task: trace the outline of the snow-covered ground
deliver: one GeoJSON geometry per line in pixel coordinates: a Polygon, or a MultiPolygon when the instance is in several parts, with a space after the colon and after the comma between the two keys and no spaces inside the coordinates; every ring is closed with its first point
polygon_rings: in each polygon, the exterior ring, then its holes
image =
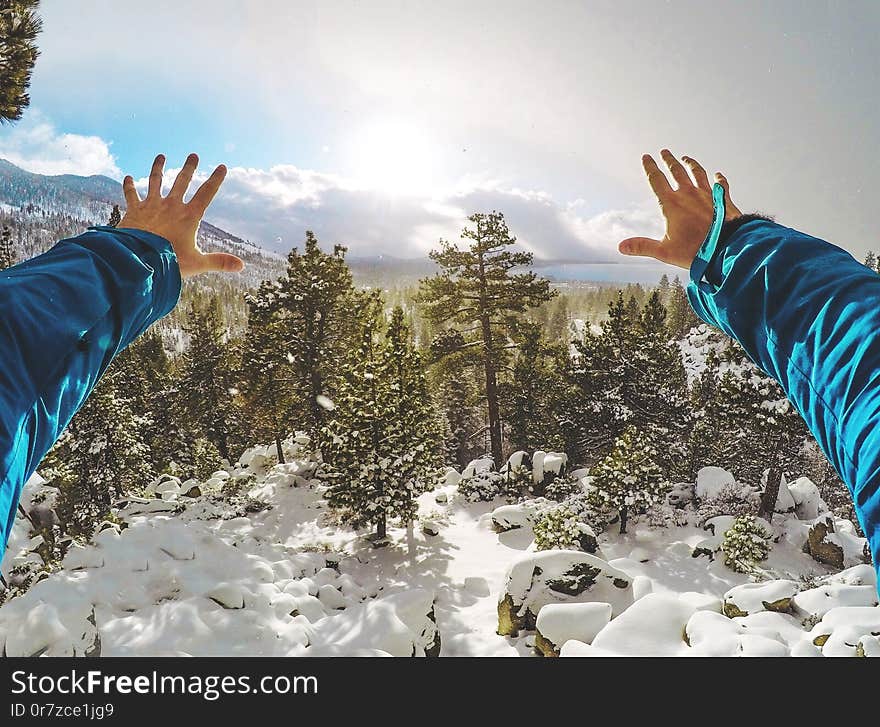
{"type": "MultiPolygon", "coordinates": [[[[825,517],[806,482],[783,486],[780,509],[769,531],[775,540],[759,580],[728,569],[718,548],[729,518],[713,518],[704,530],[691,523],[658,528],[643,517],[631,523],[628,535],[618,535],[614,525],[598,536],[599,549],[593,554],[564,550],[535,551],[531,526],[543,503],[467,502],[458,491],[456,472],[442,486],[419,497],[419,520],[410,529],[390,528],[391,544],[377,549],[363,535],[335,524],[322,499],[322,485],[312,478],[313,464],[289,441],[290,463],[272,466],[269,448],[253,448],[231,472],[219,471],[204,483],[155,482],[142,497],[123,502],[91,544],[70,548],[61,567],[0,607],[0,643],[6,655],[350,655],[533,656],[539,651],[554,655],[870,655],[880,654],[880,618],[873,567],[860,563],[862,541],[846,521],[836,521],[825,542],[839,544],[846,570],[821,564],[802,550],[811,527],[825,517]],[[230,500],[228,483],[238,480],[246,490],[230,500]]],[[[39,559],[27,520],[18,519],[2,569],[7,581],[39,559]]],[[[701,492],[719,487],[731,476],[714,469],[702,472],[701,492]]],[[[28,487],[22,502],[30,510],[36,494],[47,489],[37,478],[28,487]]]]}

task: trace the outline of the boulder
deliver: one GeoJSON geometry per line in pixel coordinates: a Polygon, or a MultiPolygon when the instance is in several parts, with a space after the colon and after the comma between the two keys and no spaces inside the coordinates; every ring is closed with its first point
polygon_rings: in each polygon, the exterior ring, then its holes
{"type": "Polygon", "coordinates": [[[822,499],[817,486],[808,477],[800,477],[788,484],[788,489],[795,504],[795,513],[800,520],[812,520],[829,511],[828,507],[822,499]]]}
{"type": "Polygon", "coordinates": [[[681,482],[673,485],[667,495],[667,501],[670,506],[681,508],[694,499],[695,495],[695,484],[688,482],[681,482]]]}
{"type": "Polygon", "coordinates": [[[859,642],[866,637],[880,633],[880,607],[840,607],[829,610],[808,634],[814,645],[821,647],[823,656],[856,656],[859,642]]]}
{"type": "Polygon", "coordinates": [[[760,583],[747,583],[733,588],[726,592],[723,598],[722,613],[730,618],[745,616],[762,611],[788,612],[791,608],[793,598],[800,588],[797,582],[788,580],[772,580],[760,583]]]}
{"type": "Polygon", "coordinates": [[[521,503],[500,506],[493,511],[491,515],[493,529],[497,532],[504,532],[519,528],[532,528],[542,512],[555,504],[543,498],[537,499],[527,500],[521,503]]]}
{"type": "Polygon", "coordinates": [[[714,466],[707,466],[700,469],[697,474],[697,479],[695,489],[696,497],[702,500],[711,499],[716,497],[727,487],[738,487],[734,475],[722,468],[714,466]]]}
{"type": "Polygon", "coordinates": [[[805,552],[818,562],[840,569],[844,568],[844,551],[842,546],[828,536],[836,532],[833,518],[829,517],[816,523],[810,528],[804,548],[805,552]]]}
{"type": "Polygon", "coordinates": [[[515,636],[523,629],[531,630],[535,628],[536,618],[543,606],[553,603],[590,602],[605,602],[611,604],[614,617],[633,603],[634,599],[631,578],[598,557],[580,551],[560,550],[545,551],[525,553],[512,564],[508,572],[505,586],[498,604],[498,634],[515,636]]]}
{"type": "Polygon", "coordinates": [[[553,657],[558,656],[562,645],[567,641],[572,639],[589,644],[602,629],[610,622],[612,615],[611,604],[599,602],[548,604],[541,609],[536,620],[536,650],[544,656],[553,657]]]}
{"type": "Polygon", "coordinates": [[[693,604],[667,593],[651,593],[638,600],[599,632],[592,642],[592,648],[623,656],[673,656],[687,654],[688,646],[684,639],[685,626],[695,610],[693,604]]]}

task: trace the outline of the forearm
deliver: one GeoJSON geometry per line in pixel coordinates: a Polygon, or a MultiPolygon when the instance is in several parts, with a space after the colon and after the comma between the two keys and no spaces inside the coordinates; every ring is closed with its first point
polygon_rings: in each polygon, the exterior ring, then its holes
{"type": "Polygon", "coordinates": [[[95,228],[82,235],[59,242],[46,253],[0,273],[0,475],[0,546],[4,545],[22,486],[84,401],[114,356],[159,318],[171,310],[178,300],[181,282],[174,251],[165,239],[144,231],[95,228]]]}
{"type": "Polygon", "coordinates": [[[763,219],[755,219],[739,225],[713,254],[713,235],[708,236],[693,264],[687,294],[698,315],[740,342],[752,361],[779,382],[797,408],[830,461],[852,491],[858,512],[876,554],[878,541],[869,530],[878,530],[880,508],[877,503],[880,439],[880,277],[838,246],[763,219]]]}

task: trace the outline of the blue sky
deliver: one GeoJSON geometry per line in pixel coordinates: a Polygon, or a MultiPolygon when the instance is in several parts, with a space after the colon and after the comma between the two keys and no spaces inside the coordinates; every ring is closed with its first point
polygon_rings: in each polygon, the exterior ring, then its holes
{"type": "Polygon", "coordinates": [[[880,25],[880,4],[866,0],[710,3],[619,0],[578,2],[296,2],[276,0],[206,0],[129,2],[43,0],[44,32],[32,89],[32,107],[21,124],[0,129],[0,155],[37,171],[144,175],[155,152],[165,152],[173,166],[195,149],[207,165],[223,161],[231,167],[230,180],[208,218],[268,246],[290,247],[309,225],[326,242],[347,242],[354,253],[423,254],[440,235],[454,237],[467,212],[495,208],[505,211],[521,240],[539,256],[619,263],[630,272],[634,263],[615,252],[621,236],[657,232],[658,218],[640,170],[639,155],[666,145],[727,173],[738,205],[775,214],[780,221],[831,239],[861,256],[868,247],[880,247],[869,184],[880,159],[880,96],[876,83],[876,39],[880,25]]]}

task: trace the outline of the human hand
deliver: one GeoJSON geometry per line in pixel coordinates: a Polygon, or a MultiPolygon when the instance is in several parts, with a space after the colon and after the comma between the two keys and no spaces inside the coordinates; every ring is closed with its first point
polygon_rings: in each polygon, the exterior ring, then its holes
{"type": "MultiPolygon", "coordinates": [[[[666,231],[662,240],[643,237],[628,238],[619,243],[619,251],[627,255],[651,257],[664,262],[688,269],[707,235],[713,221],[714,209],[711,184],[704,168],[695,160],[686,156],[681,158],[690,169],[693,178],[667,148],[660,152],[678,187],[674,190],[664,173],[650,155],[643,155],[642,162],[650,185],[658,199],[666,224],[666,231]]],[[[725,221],[741,216],[741,212],[730,199],[728,180],[718,171],[714,178],[725,190],[725,221]]]]}
{"type": "Polygon", "coordinates": [[[165,158],[161,153],[154,160],[149,179],[148,192],[145,199],[141,200],[135,188],[132,176],[126,176],[123,181],[123,188],[127,209],[117,228],[140,229],[154,233],[169,240],[175,252],[182,278],[208,272],[240,272],[244,266],[243,260],[234,255],[220,252],[204,253],[196,245],[196,235],[201,219],[222,183],[227,171],[224,165],[218,166],[211,175],[198,189],[187,204],[183,200],[198,164],[198,155],[190,154],[175,180],[171,189],[166,197],[162,197],[161,190],[165,158]]]}

